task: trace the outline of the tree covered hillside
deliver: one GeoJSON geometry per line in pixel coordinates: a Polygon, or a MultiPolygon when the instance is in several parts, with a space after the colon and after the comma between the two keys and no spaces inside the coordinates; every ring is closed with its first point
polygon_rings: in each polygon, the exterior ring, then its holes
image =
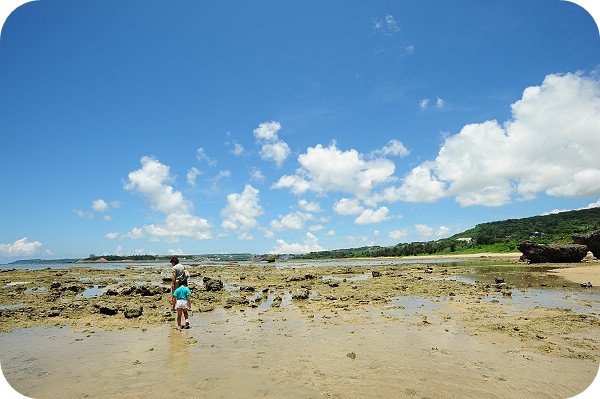
{"type": "Polygon", "coordinates": [[[369,247],[312,253],[295,257],[308,258],[346,257],[406,256],[438,254],[492,252],[518,252],[517,244],[526,240],[547,244],[556,243],[572,243],[572,234],[587,234],[600,230],[600,207],[581,210],[569,211],[546,215],[478,224],[473,228],[448,238],[433,241],[423,242],[400,243],[390,247],[369,247]]]}

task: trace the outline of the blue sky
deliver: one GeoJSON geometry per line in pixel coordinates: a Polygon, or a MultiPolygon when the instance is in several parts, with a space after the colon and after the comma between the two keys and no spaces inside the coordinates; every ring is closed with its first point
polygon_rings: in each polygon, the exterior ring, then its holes
{"type": "Polygon", "coordinates": [[[480,223],[600,205],[600,39],[598,27],[588,12],[574,3],[555,0],[252,1],[103,1],[41,0],[22,5],[7,18],[0,35],[0,263],[23,258],[71,258],[99,254],[299,253],[330,249],[434,240],[469,229],[480,223]]]}

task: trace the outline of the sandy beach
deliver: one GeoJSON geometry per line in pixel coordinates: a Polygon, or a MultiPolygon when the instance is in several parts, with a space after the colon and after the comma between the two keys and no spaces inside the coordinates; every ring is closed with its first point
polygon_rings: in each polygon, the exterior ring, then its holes
{"type": "Polygon", "coordinates": [[[169,304],[168,267],[105,269],[84,266],[67,269],[11,270],[0,272],[0,358],[4,376],[16,390],[29,397],[160,398],[178,396],[213,398],[483,398],[571,398],[586,389],[597,375],[600,356],[600,282],[596,284],[600,263],[594,261],[564,265],[528,265],[518,261],[519,254],[482,254],[456,257],[385,258],[313,262],[190,265],[193,298],[190,330],[177,331],[169,304]],[[206,278],[223,282],[223,290],[207,291],[206,278]],[[582,282],[591,282],[592,287],[581,287],[582,282]]]}

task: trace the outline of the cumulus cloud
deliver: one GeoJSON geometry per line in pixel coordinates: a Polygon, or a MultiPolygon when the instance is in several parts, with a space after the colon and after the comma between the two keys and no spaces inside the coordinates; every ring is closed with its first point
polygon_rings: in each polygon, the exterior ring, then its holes
{"type": "Polygon", "coordinates": [[[312,220],[312,216],[310,213],[298,212],[293,212],[283,216],[280,216],[280,220],[272,220],[270,224],[271,229],[275,231],[294,230],[299,230],[303,228],[306,221],[308,220],[312,220]]]}
{"type": "Polygon", "coordinates": [[[27,256],[31,256],[39,254],[43,244],[38,241],[29,242],[27,236],[17,240],[12,243],[6,244],[0,244],[0,255],[10,257],[27,256]]]}
{"type": "Polygon", "coordinates": [[[254,136],[262,146],[260,153],[262,159],[275,161],[278,166],[281,166],[285,160],[291,153],[289,146],[283,141],[278,138],[278,133],[281,128],[281,123],[274,121],[261,123],[253,132],[254,136]]]}
{"type": "Polygon", "coordinates": [[[220,213],[224,218],[221,226],[226,230],[230,230],[236,232],[245,239],[250,239],[248,232],[258,226],[257,217],[265,213],[263,209],[259,204],[259,190],[250,185],[246,185],[242,193],[232,193],[227,196],[227,204],[220,213]]]}
{"type": "MultiPolygon", "coordinates": [[[[78,209],[74,209],[73,212],[80,218],[94,218],[95,212],[100,213],[104,213],[113,208],[120,208],[120,201],[113,201],[108,203],[102,199],[98,199],[93,201],[92,202],[91,207],[92,211],[86,211],[78,209]]],[[[108,215],[104,215],[104,220],[109,220],[112,218],[108,215]]]]}
{"type": "Polygon", "coordinates": [[[406,239],[408,237],[408,233],[407,229],[398,229],[400,230],[396,230],[390,231],[388,235],[391,239],[399,241],[406,239]]]}
{"type": "Polygon", "coordinates": [[[298,202],[299,207],[305,211],[311,213],[318,213],[322,212],[322,210],[319,203],[317,202],[310,202],[304,199],[300,199],[298,202]]]}
{"type": "Polygon", "coordinates": [[[423,224],[414,224],[415,227],[419,236],[424,237],[432,237],[434,233],[434,231],[433,227],[423,224]]]}
{"type": "Polygon", "coordinates": [[[355,219],[355,223],[360,225],[378,223],[382,222],[389,219],[388,212],[389,214],[389,210],[386,206],[375,209],[366,209],[355,219]]]}
{"type": "Polygon", "coordinates": [[[181,236],[196,240],[208,239],[212,237],[209,222],[205,219],[193,215],[193,205],[190,201],[186,200],[181,192],[176,190],[169,184],[173,179],[170,174],[170,168],[153,158],[145,156],[141,158],[142,168],[129,173],[128,180],[124,186],[125,190],[141,194],[147,201],[151,209],[162,213],[166,215],[162,223],[146,225],[143,229],[150,235],[165,242],[177,242],[181,236]]]}
{"type": "Polygon", "coordinates": [[[303,243],[286,243],[284,240],[280,239],[277,240],[277,246],[270,253],[277,254],[300,254],[304,253],[313,252],[323,251],[324,249],[318,244],[318,240],[316,236],[309,232],[307,232],[303,243]]]}
{"type": "Polygon", "coordinates": [[[334,143],[327,147],[323,147],[320,143],[315,147],[309,147],[305,154],[298,155],[298,161],[301,166],[294,175],[284,175],[274,184],[272,188],[289,188],[294,194],[302,194],[310,190],[318,194],[325,194],[329,192],[340,192],[354,195],[358,199],[365,201],[370,199],[373,188],[383,183],[389,182],[394,180],[393,174],[395,170],[395,164],[386,158],[376,158],[369,160],[355,150],[341,151],[334,143]]]}
{"type": "Polygon", "coordinates": [[[512,119],[501,124],[494,120],[464,126],[458,134],[447,137],[435,160],[424,162],[406,174],[400,187],[389,187],[377,196],[376,200],[420,202],[430,202],[446,197],[454,197],[461,206],[479,205],[490,206],[500,206],[512,201],[533,199],[540,193],[560,197],[586,197],[600,195],[600,159],[595,152],[600,146],[600,83],[592,78],[570,73],[547,75],[541,85],[525,88],[521,99],[512,104],[512,119]]]}
{"type": "Polygon", "coordinates": [[[104,200],[100,199],[99,199],[92,202],[92,209],[98,212],[103,212],[107,210],[108,209],[108,205],[104,200]]]}
{"type": "Polygon", "coordinates": [[[360,204],[360,202],[355,199],[343,198],[333,204],[333,209],[337,214],[342,215],[356,215],[361,213],[365,210],[360,204]]]}

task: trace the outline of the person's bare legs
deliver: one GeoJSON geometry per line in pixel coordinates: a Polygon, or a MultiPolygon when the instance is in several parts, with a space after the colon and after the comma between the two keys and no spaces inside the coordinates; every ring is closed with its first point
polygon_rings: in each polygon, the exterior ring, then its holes
{"type": "MultiPolygon", "coordinates": [[[[177,328],[180,329],[182,328],[181,323],[182,313],[185,311],[181,308],[178,308],[177,311],[177,328]]],[[[187,314],[187,310],[185,310],[186,315],[187,314]]]]}

